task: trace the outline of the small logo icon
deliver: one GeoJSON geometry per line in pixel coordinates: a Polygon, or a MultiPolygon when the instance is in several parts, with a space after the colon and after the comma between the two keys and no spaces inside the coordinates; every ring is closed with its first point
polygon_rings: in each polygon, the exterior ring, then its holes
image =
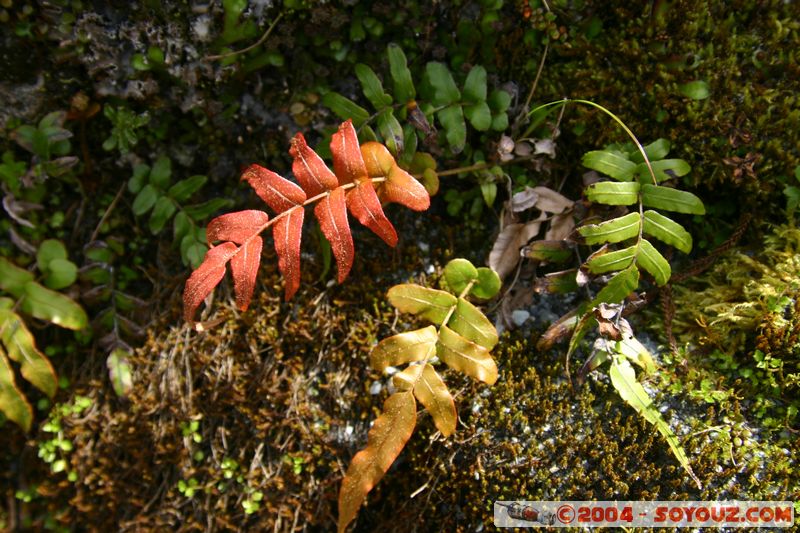
{"type": "Polygon", "coordinates": [[[500,506],[506,508],[506,511],[509,517],[515,520],[519,520],[529,522],[537,522],[544,525],[554,525],[556,517],[555,514],[547,511],[542,512],[530,505],[523,505],[519,503],[503,504],[505,503],[495,502],[500,506]]]}
{"type": "Polygon", "coordinates": [[[556,514],[559,521],[563,524],[571,524],[575,517],[575,512],[573,506],[568,504],[564,504],[558,508],[556,514]]]}

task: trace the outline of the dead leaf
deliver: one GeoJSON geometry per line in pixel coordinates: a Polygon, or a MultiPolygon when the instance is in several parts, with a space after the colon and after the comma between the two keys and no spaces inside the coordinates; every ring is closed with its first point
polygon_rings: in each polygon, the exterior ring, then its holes
{"type": "Polygon", "coordinates": [[[534,153],[535,155],[542,154],[548,155],[551,159],[555,157],[555,144],[553,139],[546,138],[535,141],[534,146],[535,151],[534,153]]]}
{"type": "Polygon", "coordinates": [[[537,350],[544,351],[548,351],[557,343],[567,339],[573,332],[578,322],[578,318],[577,309],[574,309],[561,317],[555,322],[551,324],[549,328],[541,336],[536,345],[537,350]]]}
{"type": "Polygon", "coordinates": [[[520,260],[520,249],[527,244],[527,242],[538,234],[540,230],[542,222],[545,218],[542,214],[538,219],[525,223],[510,224],[503,229],[497,238],[490,253],[488,264],[491,268],[497,272],[501,279],[505,278],[509,274],[513,272],[520,260]]]}
{"type": "Polygon", "coordinates": [[[567,239],[572,233],[575,227],[575,223],[571,212],[568,213],[558,214],[553,217],[550,222],[550,226],[545,234],[545,240],[560,241],[567,239]]]}
{"type": "Polygon", "coordinates": [[[574,201],[570,200],[556,191],[544,186],[538,186],[533,188],[539,197],[535,205],[539,209],[549,213],[560,214],[573,207],[574,201]]]}
{"type": "Polygon", "coordinates": [[[523,190],[513,195],[511,201],[511,208],[513,212],[522,212],[535,206],[539,198],[538,194],[532,187],[527,187],[523,190]]]}

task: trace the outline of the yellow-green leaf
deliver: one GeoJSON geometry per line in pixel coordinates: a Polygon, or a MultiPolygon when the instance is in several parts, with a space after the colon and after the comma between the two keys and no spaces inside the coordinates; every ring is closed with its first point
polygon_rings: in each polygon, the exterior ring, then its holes
{"type": "MultiPolygon", "coordinates": [[[[679,159],[663,159],[665,160],[652,161],[651,165],[657,181],[660,183],[669,179],[686,175],[691,171],[691,167],[685,160],[679,159]]],[[[652,177],[645,163],[640,163],[636,169],[636,173],[641,181],[644,183],[652,182],[652,177]]]]}
{"type": "Polygon", "coordinates": [[[689,192],[667,187],[648,184],[644,184],[641,189],[642,195],[642,204],[645,206],[663,210],[691,214],[696,214],[700,215],[705,214],[705,209],[701,200],[695,195],[689,192]]]}
{"type": "Polygon", "coordinates": [[[543,240],[536,241],[529,245],[526,250],[526,256],[531,259],[544,262],[553,263],[564,263],[574,256],[573,246],[569,242],[562,240],[543,240]]]}
{"type": "Polygon", "coordinates": [[[619,181],[631,181],[637,165],[626,157],[618,152],[607,151],[591,151],[585,154],[582,159],[583,165],[589,168],[611,177],[619,181]]]}
{"type": "Polygon", "coordinates": [[[685,470],[696,483],[698,488],[702,488],[701,483],[692,470],[688,458],[677,437],[655,407],[643,387],[636,379],[634,369],[624,357],[616,354],[612,359],[609,375],[613,385],[624,401],[636,410],[645,420],[654,425],[667,441],[673,453],[685,470]]]}
{"type": "Polygon", "coordinates": [[[470,294],[478,298],[485,299],[493,298],[499,291],[502,285],[502,283],[497,272],[487,267],[481,267],[477,269],[478,277],[477,281],[473,286],[470,292],[470,294]]]}
{"type": "Polygon", "coordinates": [[[438,430],[446,437],[450,436],[456,429],[457,416],[454,401],[445,384],[439,375],[430,364],[426,364],[413,390],[414,394],[419,401],[430,413],[438,430]]]}
{"type": "Polygon", "coordinates": [[[382,340],[370,353],[370,365],[377,370],[382,371],[389,366],[396,366],[411,362],[423,360],[434,348],[438,338],[438,333],[435,326],[429,326],[418,330],[401,333],[382,340]]]}
{"type": "Polygon", "coordinates": [[[126,396],[133,386],[131,366],[129,362],[130,353],[126,350],[122,348],[117,348],[110,353],[106,362],[113,389],[118,396],[122,397],[126,396]]]}
{"type": "MultiPolygon", "coordinates": [[[[651,163],[662,159],[669,153],[671,146],[668,140],[661,138],[643,147],[651,163]]],[[[644,160],[641,154],[638,150],[634,150],[630,155],[631,162],[642,163],[644,160]]]]}
{"type": "Polygon", "coordinates": [[[381,479],[400,453],[413,432],[416,422],[416,401],[412,393],[408,391],[394,394],[385,401],[382,414],[377,418],[369,432],[367,446],[355,455],[345,475],[340,489],[338,507],[338,532],[343,533],[355,517],[366,496],[381,479]]]}
{"type": "Polygon", "coordinates": [[[590,256],[586,264],[586,266],[592,274],[599,274],[621,270],[631,265],[634,256],[636,252],[636,246],[634,245],[624,249],[590,256]]]}
{"type": "Polygon", "coordinates": [[[411,364],[403,371],[395,373],[392,377],[392,383],[399,392],[412,391],[416,385],[424,368],[424,366],[420,364],[411,364]]]}
{"type": "Polygon", "coordinates": [[[19,268],[3,257],[0,257],[0,288],[18,298],[23,294],[25,284],[35,279],[34,274],[26,270],[19,268]]]}
{"type": "Polygon", "coordinates": [[[437,354],[440,359],[452,368],[490,385],[494,384],[498,376],[498,371],[495,363],[486,348],[467,339],[443,325],[440,330],[440,337],[437,346],[437,354]]]}
{"type": "Polygon", "coordinates": [[[586,196],[590,201],[607,205],[630,205],[635,204],[638,200],[638,195],[640,188],[640,184],[634,181],[628,182],[621,182],[604,181],[594,183],[586,188],[586,196]]]}
{"type": "Polygon", "coordinates": [[[646,374],[652,374],[656,369],[656,365],[650,353],[644,345],[633,336],[625,335],[622,340],[616,342],[615,348],[617,352],[623,355],[632,362],[638,365],[644,370],[646,374]]]}
{"type": "Polygon", "coordinates": [[[458,299],[450,293],[413,284],[402,284],[392,287],[388,292],[388,301],[401,312],[417,315],[439,325],[446,317],[452,307],[456,305],[458,299]]]}
{"type": "Polygon", "coordinates": [[[454,331],[465,338],[482,346],[490,351],[498,342],[498,335],[494,326],[479,309],[464,298],[459,298],[456,308],[447,325],[454,331]]]}
{"type": "Polygon", "coordinates": [[[644,212],[643,228],[643,232],[656,238],[686,253],[690,253],[693,243],[691,234],[687,231],[681,225],[667,217],[655,211],[649,210],[644,212]]]}
{"type": "Polygon", "coordinates": [[[695,100],[702,100],[708,98],[711,93],[709,85],[705,80],[696,80],[678,86],[678,89],[681,94],[695,100]]]}
{"type": "Polygon", "coordinates": [[[0,337],[10,359],[19,363],[22,376],[29,382],[50,397],[55,394],[57,387],[57,381],[55,373],[48,359],[36,348],[33,336],[27,328],[20,317],[11,311],[3,309],[0,313],[0,337]]]}
{"type": "Polygon", "coordinates": [[[0,350],[0,409],[7,418],[18,425],[26,432],[30,430],[33,414],[32,408],[22,393],[17,387],[14,378],[13,371],[1,347],[0,350]]]}
{"type": "Polygon", "coordinates": [[[74,330],[80,330],[88,327],[88,318],[82,307],[68,297],[44,287],[32,281],[24,284],[24,295],[20,301],[20,310],[32,316],[53,323],[61,327],[74,330]]]}
{"type": "Polygon", "coordinates": [[[584,237],[586,244],[614,243],[638,236],[640,220],[639,213],[633,212],[627,215],[596,224],[584,226],[578,229],[579,233],[584,237]]]}
{"type": "Polygon", "coordinates": [[[638,286],[639,278],[639,271],[633,264],[627,268],[619,272],[611,278],[604,288],[599,292],[592,304],[593,307],[602,303],[619,303],[635,290],[638,286]]]}
{"type": "Polygon", "coordinates": [[[669,264],[659,251],[646,239],[642,239],[636,261],[639,266],[652,275],[659,286],[663,286],[668,282],[671,275],[671,268],[669,264]]]}

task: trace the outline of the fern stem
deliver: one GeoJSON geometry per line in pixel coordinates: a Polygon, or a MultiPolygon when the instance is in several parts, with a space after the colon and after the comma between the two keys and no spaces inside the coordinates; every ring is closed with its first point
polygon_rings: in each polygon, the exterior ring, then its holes
{"type": "Polygon", "coordinates": [[[563,106],[571,102],[587,105],[598,109],[612,118],[627,134],[632,140],[641,154],[653,180],[654,185],[658,184],[652,165],[642,145],[636,136],[624,122],[615,114],[603,106],[589,100],[564,98],[564,99],[547,103],[539,106],[529,112],[528,116],[546,108],[559,105],[563,106]]]}

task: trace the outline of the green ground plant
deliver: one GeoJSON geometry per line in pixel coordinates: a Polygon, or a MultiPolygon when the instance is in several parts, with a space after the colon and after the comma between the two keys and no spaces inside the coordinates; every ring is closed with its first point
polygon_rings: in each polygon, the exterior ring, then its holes
{"type": "Polygon", "coordinates": [[[124,106],[114,107],[110,105],[106,105],[103,109],[104,116],[111,122],[112,126],[111,134],[103,143],[104,150],[109,151],[116,149],[123,155],[128,153],[139,141],[139,136],[136,131],[149,123],[151,116],[146,112],[137,115],[136,113],[124,106]]]}
{"type": "MultiPolygon", "coordinates": [[[[379,141],[385,145],[403,168],[419,176],[431,195],[439,190],[439,178],[436,172],[436,162],[430,153],[421,150],[440,151],[439,146],[446,147],[451,155],[461,154],[465,166],[483,166],[485,155],[479,150],[474,150],[467,142],[469,132],[485,133],[506,131],[509,124],[508,112],[511,102],[511,95],[502,89],[489,89],[486,69],[479,65],[473,66],[466,75],[460,89],[450,68],[442,62],[429,62],[420,76],[420,82],[415,84],[406,56],[401,47],[393,43],[387,46],[389,77],[385,79],[387,88],[373,69],[362,63],[355,65],[355,73],[360,83],[363,95],[375,111],[371,112],[337,92],[331,91],[323,95],[322,102],[341,118],[352,119],[362,141],[379,141]],[[436,125],[442,128],[442,134],[437,133],[436,125]]],[[[449,188],[446,198],[450,214],[457,215],[464,203],[483,200],[487,205],[492,206],[496,194],[495,175],[484,181],[479,174],[480,186],[467,192],[449,188]]],[[[473,207],[475,219],[479,218],[480,210],[473,207]]]]}
{"type": "MultiPolygon", "coordinates": [[[[58,385],[56,374],[47,356],[37,349],[33,335],[18,311],[35,318],[70,330],[82,330],[88,326],[88,317],[82,308],[70,298],[41,284],[32,272],[19,268],[4,257],[0,257],[0,290],[9,296],[0,296],[0,339],[3,347],[0,351],[0,410],[8,418],[26,431],[30,430],[33,419],[33,409],[30,402],[17,385],[11,362],[19,364],[21,376],[50,398],[56,393],[58,385]]],[[[74,265],[62,257],[63,247],[58,241],[44,241],[37,258],[45,279],[52,286],[62,288],[72,283],[75,272],[74,265]]]]}
{"type": "Polygon", "coordinates": [[[155,236],[162,232],[169,221],[173,219],[173,240],[178,244],[184,265],[196,268],[200,263],[207,250],[205,230],[197,224],[221,209],[231,205],[231,200],[222,198],[215,198],[199,204],[183,205],[206,184],[207,176],[197,175],[177,181],[173,181],[171,160],[165,156],[159,156],[151,167],[145,164],[136,165],[133,170],[133,175],[128,182],[128,190],[136,195],[132,205],[134,215],[143,216],[149,213],[148,227],[155,236]]]}

